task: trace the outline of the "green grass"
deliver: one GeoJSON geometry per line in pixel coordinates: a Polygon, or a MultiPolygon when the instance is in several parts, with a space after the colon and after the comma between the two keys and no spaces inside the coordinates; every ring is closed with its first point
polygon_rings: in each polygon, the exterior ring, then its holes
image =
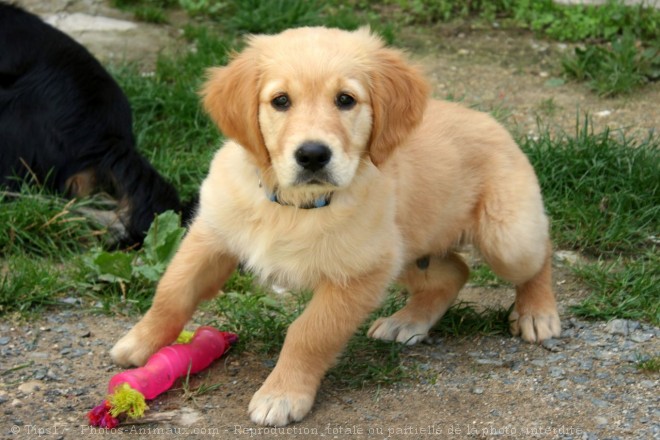
{"type": "Polygon", "coordinates": [[[211,323],[230,332],[240,335],[239,342],[234,348],[238,352],[246,349],[265,354],[272,354],[281,348],[288,326],[303,311],[306,300],[305,294],[301,293],[294,294],[285,300],[276,297],[265,288],[256,283],[250,274],[235,272],[223,289],[225,293],[214,300],[209,307],[217,318],[211,323]]]}
{"type": "Polygon", "coordinates": [[[503,280],[493,273],[489,266],[485,264],[477,264],[470,268],[469,282],[477,286],[488,287],[493,287],[498,286],[504,284],[503,280]]]}
{"type": "Polygon", "coordinates": [[[440,335],[456,337],[464,337],[476,335],[509,335],[509,326],[508,317],[510,310],[501,308],[478,311],[475,306],[469,303],[460,302],[453,305],[446,313],[443,317],[434,327],[432,331],[440,335]]]}
{"type": "Polygon", "coordinates": [[[323,8],[321,2],[314,0],[273,0],[269,1],[255,0],[241,0],[233,3],[229,17],[230,26],[240,32],[257,33],[266,33],[270,34],[279,32],[292,27],[305,26],[312,26],[321,24],[321,16],[323,8]]]}
{"type": "Polygon", "coordinates": [[[206,174],[212,156],[220,144],[220,134],[201,108],[198,92],[204,80],[206,68],[226,63],[229,46],[225,39],[213,34],[205,28],[186,27],[183,34],[196,49],[179,56],[163,56],[159,58],[156,70],[152,75],[143,75],[133,66],[115,69],[114,74],[130,100],[134,117],[134,130],[138,147],[161,173],[166,176],[180,192],[183,200],[197,193],[200,184],[206,174]]]}
{"type": "Polygon", "coordinates": [[[112,0],[111,3],[114,7],[124,10],[132,12],[137,20],[157,24],[166,23],[167,21],[165,10],[178,5],[177,0],[112,0]]]}
{"type": "Polygon", "coordinates": [[[87,245],[97,242],[103,230],[83,215],[81,209],[94,205],[95,200],[91,199],[83,201],[63,199],[48,193],[39,188],[25,185],[18,193],[0,191],[0,224],[4,225],[0,230],[0,256],[26,253],[41,256],[67,255],[84,249],[87,245]]]}
{"type": "Polygon", "coordinates": [[[658,288],[660,284],[660,255],[655,251],[649,251],[645,254],[632,259],[627,258],[582,265],[575,268],[575,272],[589,288],[592,293],[582,304],[570,308],[577,315],[592,319],[607,320],[615,317],[649,322],[655,326],[660,326],[660,292],[658,288]]]}
{"type": "Polygon", "coordinates": [[[558,247],[579,250],[593,256],[612,256],[638,253],[652,244],[652,238],[660,229],[660,137],[653,133],[643,139],[625,138],[622,134],[609,132],[593,133],[586,122],[577,128],[575,136],[560,134],[554,137],[547,133],[542,133],[538,139],[529,138],[522,141],[522,147],[529,157],[538,174],[547,209],[552,220],[552,235],[558,247]]]}
{"type": "Polygon", "coordinates": [[[23,254],[15,254],[5,263],[4,267],[0,266],[0,316],[14,312],[29,315],[42,310],[46,307],[56,305],[62,293],[68,292],[73,286],[71,280],[67,278],[67,273],[50,260],[23,254]]]}
{"type": "Polygon", "coordinates": [[[641,371],[649,373],[660,373],[660,356],[655,356],[650,358],[646,360],[641,361],[637,364],[637,368],[641,371]]]}
{"type": "MultiPolygon", "coordinates": [[[[239,342],[233,349],[238,352],[247,350],[269,356],[275,355],[281,348],[289,325],[302,313],[311,293],[307,292],[292,293],[280,298],[254,282],[254,278],[250,274],[235,272],[225,287],[225,294],[218,297],[206,306],[216,316],[209,323],[240,335],[239,342]]],[[[390,295],[383,307],[368,320],[350,341],[338,363],[329,373],[330,379],[344,386],[359,387],[366,383],[375,384],[386,384],[403,378],[404,371],[400,364],[399,355],[405,346],[369,339],[366,335],[368,327],[376,317],[390,314],[403,303],[401,295],[390,295]]]]}

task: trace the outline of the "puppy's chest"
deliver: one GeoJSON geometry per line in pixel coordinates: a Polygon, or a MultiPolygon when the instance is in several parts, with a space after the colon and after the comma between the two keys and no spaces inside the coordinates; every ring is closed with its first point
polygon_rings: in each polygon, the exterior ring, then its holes
{"type": "Polygon", "coordinates": [[[323,216],[321,209],[317,212],[299,212],[290,216],[284,216],[276,218],[258,218],[243,222],[242,226],[229,234],[232,250],[255,272],[265,281],[272,282],[294,288],[313,288],[322,278],[343,282],[376,263],[382,255],[382,248],[378,243],[378,234],[355,221],[338,222],[323,216]]]}

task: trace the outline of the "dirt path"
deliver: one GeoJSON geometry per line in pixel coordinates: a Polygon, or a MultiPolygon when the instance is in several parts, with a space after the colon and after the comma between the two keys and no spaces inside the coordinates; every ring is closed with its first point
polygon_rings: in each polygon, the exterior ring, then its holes
{"type": "Polygon", "coordinates": [[[409,42],[414,45],[423,65],[434,83],[434,92],[437,97],[459,100],[483,110],[492,112],[512,130],[522,134],[532,134],[538,131],[537,119],[541,119],[546,127],[553,129],[559,128],[571,134],[575,133],[577,115],[590,114],[596,132],[608,127],[629,134],[645,136],[649,130],[657,130],[660,119],[660,82],[653,83],[632,95],[607,99],[601,98],[589,91],[587,85],[561,81],[561,59],[572,51],[574,47],[551,41],[541,40],[526,32],[488,30],[470,30],[445,26],[419,34],[405,35],[409,42]]]}
{"type": "MultiPolygon", "coordinates": [[[[113,434],[147,438],[157,434],[172,433],[184,437],[251,438],[279,438],[283,437],[355,439],[477,438],[660,439],[660,404],[657,374],[651,376],[636,369],[636,362],[648,354],[660,352],[660,330],[636,322],[586,323],[570,317],[566,308],[585,294],[558,262],[555,275],[556,288],[564,323],[562,338],[537,347],[508,337],[445,338],[404,350],[402,363],[411,378],[389,387],[366,383],[362,389],[342,389],[341,382],[325,379],[310,417],[284,430],[263,429],[250,423],[246,409],[251,396],[268,374],[275,360],[247,353],[232,354],[191,380],[192,389],[201,384],[222,384],[215,390],[188,400],[182,390],[173,390],[150,404],[149,418],[139,425],[123,425],[113,434]]],[[[433,79],[436,97],[450,96],[499,114],[512,129],[534,132],[537,113],[548,123],[573,130],[577,108],[594,115],[594,123],[640,133],[656,127],[659,120],[660,83],[630,97],[606,101],[590,94],[584,85],[567,84],[551,88],[546,82],[558,74],[558,56],[564,49],[556,43],[538,41],[529,35],[444,28],[422,34],[403,36],[433,79]]],[[[102,400],[107,380],[119,370],[111,364],[106,351],[134,321],[126,318],[103,316],[68,309],[52,312],[33,322],[0,322],[0,435],[4,438],[74,438],[87,435],[108,436],[105,432],[93,433],[86,424],[85,412],[102,400]]],[[[77,28],[61,14],[58,23],[69,23],[71,32],[107,63],[127,59],[141,60],[148,69],[159,51],[176,45],[177,30],[164,26],[111,24],[105,32],[98,23],[77,28]]],[[[77,13],[108,17],[130,23],[130,17],[111,8],[102,0],[21,0],[24,5],[42,15],[77,13]]],[[[471,286],[462,291],[461,299],[508,306],[513,296],[509,289],[487,289],[471,286]]]]}

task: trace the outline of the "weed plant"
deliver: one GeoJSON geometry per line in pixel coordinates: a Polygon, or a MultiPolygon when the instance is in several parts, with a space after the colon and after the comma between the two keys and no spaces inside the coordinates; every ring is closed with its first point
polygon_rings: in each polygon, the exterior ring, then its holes
{"type": "Polygon", "coordinates": [[[613,42],[609,46],[589,45],[584,48],[575,48],[573,56],[565,57],[562,62],[563,70],[568,76],[580,81],[586,81],[592,90],[604,97],[630,93],[650,81],[660,79],[660,46],[644,48],[638,48],[637,42],[631,34],[627,33],[613,42]]]}

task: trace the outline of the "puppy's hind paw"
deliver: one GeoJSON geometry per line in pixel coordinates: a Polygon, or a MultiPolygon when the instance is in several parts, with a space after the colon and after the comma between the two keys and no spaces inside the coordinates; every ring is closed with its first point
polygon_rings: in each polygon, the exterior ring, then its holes
{"type": "Polygon", "coordinates": [[[521,315],[515,308],[509,316],[509,320],[511,333],[515,336],[520,336],[523,340],[533,343],[539,343],[547,339],[560,336],[561,332],[561,325],[557,310],[552,310],[543,312],[531,313],[525,313],[521,315]]]}

